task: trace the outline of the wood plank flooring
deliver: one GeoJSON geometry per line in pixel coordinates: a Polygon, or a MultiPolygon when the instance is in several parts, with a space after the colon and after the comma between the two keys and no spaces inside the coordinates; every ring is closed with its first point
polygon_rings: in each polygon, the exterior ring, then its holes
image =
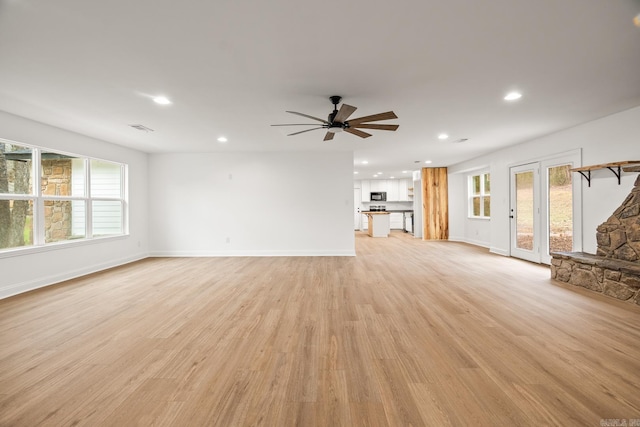
{"type": "Polygon", "coordinates": [[[119,426],[142,425],[177,426],[343,426],[578,425],[599,426],[601,419],[640,419],[640,308],[550,282],[549,268],[491,254],[485,249],[454,242],[424,242],[394,231],[389,239],[374,239],[357,232],[357,257],[195,258],[149,259],[0,301],[0,426],[119,426]]]}

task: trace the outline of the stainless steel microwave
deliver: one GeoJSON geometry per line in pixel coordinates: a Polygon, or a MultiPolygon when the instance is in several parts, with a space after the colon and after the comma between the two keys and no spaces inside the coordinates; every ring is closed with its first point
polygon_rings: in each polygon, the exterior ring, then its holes
{"type": "Polygon", "coordinates": [[[386,201],[387,199],[387,193],[385,192],[371,192],[370,195],[370,200],[373,201],[386,201]]]}

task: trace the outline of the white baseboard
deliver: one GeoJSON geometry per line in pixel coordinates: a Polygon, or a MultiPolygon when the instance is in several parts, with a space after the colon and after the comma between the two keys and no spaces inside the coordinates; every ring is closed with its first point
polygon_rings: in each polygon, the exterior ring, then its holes
{"type": "Polygon", "coordinates": [[[149,257],[147,254],[139,254],[133,256],[90,266],[86,266],[82,268],[55,275],[48,276],[35,280],[24,282],[14,284],[0,288],[0,299],[6,298],[26,292],[52,285],[65,281],[104,270],[133,262],[149,257]]]}
{"type": "Polygon", "coordinates": [[[448,240],[453,241],[466,243],[490,249],[490,244],[486,243],[486,242],[469,239],[462,237],[453,236],[449,236],[448,240]]]}
{"type": "Polygon", "coordinates": [[[296,251],[280,251],[266,250],[262,251],[256,250],[241,250],[239,251],[154,251],[149,254],[150,257],[298,257],[302,256],[306,257],[321,256],[356,256],[355,250],[337,250],[333,251],[329,250],[322,250],[316,251],[312,250],[296,251]]]}
{"type": "Polygon", "coordinates": [[[510,256],[510,254],[508,250],[506,250],[494,247],[490,247],[490,252],[496,254],[503,256],[510,256]]]}

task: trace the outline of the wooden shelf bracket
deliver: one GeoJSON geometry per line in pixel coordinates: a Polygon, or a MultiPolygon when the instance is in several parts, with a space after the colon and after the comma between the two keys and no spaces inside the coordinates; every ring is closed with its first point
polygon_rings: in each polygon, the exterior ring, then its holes
{"type": "Polygon", "coordinates": [[[619,164],[617,167],[617,171],[613,167],[609,166],[607,166],[607,170],[608,169],[616,176],[618,181],[618,185],[622,184],[621,183],[621,167],[619,164]]]}
{"type": "Polygon", "coordinates": [[[586,171],[586,175],[584,171],[576,171],[578,172],[586,179],[588,183],[588,187],[590,187],[591,179],[591,172],[592,171],[588,170],[586,171]]]}

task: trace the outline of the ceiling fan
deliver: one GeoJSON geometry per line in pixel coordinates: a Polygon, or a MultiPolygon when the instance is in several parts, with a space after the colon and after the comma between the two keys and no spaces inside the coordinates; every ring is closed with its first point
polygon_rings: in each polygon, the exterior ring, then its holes
{"type": "MultiPolygon", "coordinates": [[[[391,125],[370,123],[368,122],[383,120],[388,120],[398,118],[393,111],[386,112],[349,120],[348,119],[355,111],[358,108],[343,103],[339,110],[337,107],[341,100],[341,96],[331,96],[330,100],[334,106],[333,112],[328,115],[328,119],[326,120],[301,113],[292,111],[285,112],[315,120],[323,124],[317,127],[289,134],[287,136],[297,135],[303,133],[319,129],[327,129],[327,133],[325,134],[324,141],[332,140],[335,134],[343,131],[365,138],[372,136],[370,133],[365,132],[359,129],[368,129],[394,131],[398,129],[399,125],[395,124],[391,125]]],[[[313,126],[317,124],[276,124],[270,126],[313,126]]]]}

